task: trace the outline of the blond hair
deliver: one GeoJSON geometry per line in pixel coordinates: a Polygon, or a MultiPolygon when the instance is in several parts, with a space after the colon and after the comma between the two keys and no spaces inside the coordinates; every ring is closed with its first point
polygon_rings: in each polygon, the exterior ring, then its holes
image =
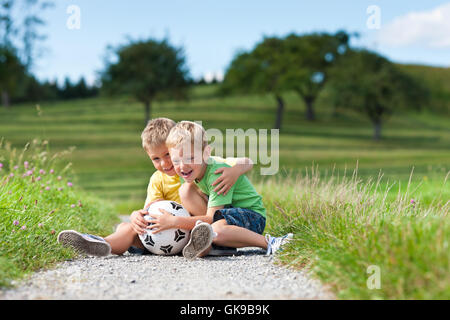
{"type": "Polygon", "coordinates": [[[206,136],[206,132],[202,126],[194,122],[188,121],[181,121],[174,126],[171,130],[166,140],[166,144],[168,148],[176,148],[180,146],[189,141],[195,146],[201,146],[203,151],[208,144],[206,136]]]}
{"type": "Polygon", "coordinates": [[[142,143],[143,148],[148,152],[150,148],[160,146],[161,144],[165,144],[165,142],[171,130],[177,124],[173,120],[166,118],[156,118],[149,121],[147,125],[144,129],[141,135],[142,143]]]}

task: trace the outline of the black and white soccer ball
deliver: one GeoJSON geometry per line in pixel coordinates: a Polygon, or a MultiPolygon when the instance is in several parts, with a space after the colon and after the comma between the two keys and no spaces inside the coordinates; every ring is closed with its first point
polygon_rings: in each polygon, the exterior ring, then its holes
{"type": "MultiPolygon", "coordinates": [[[[164,230],[155,234],[153,234],[151,229],[147,229],[145,233],[139,236],[142,243],[151,253],[161,255],[173,255],[178,253],[182,250],[189,240],[190,232],[189,230],[181,229],[172,229],[164,230]]],[[[159,209],[163,209],[175,216],[190,216],[189,212],[176,202],[163,200],[165,201],[158,201],[154,203],[148,208],[148,212],[154,214],[158,215],[162,214],[159,209]]],[[[144,218],[147,222],[155,219],[148,215],[145,215],[144,218]]]]}

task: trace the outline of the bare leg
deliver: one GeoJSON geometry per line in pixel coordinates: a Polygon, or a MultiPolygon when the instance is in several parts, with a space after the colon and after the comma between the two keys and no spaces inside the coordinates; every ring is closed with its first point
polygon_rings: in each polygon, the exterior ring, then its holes
{"type": "MultiPolygon", "coordinates": [[[[217,237],[213,238],[213,243],[220,246],[224,246],[237,248],[248,247],[259,247],[263,249],[267,250],[267,242],[264,236],[250,230],[240,227],[233,225],[228,225],[225,219],[221,219],[212,224],[213,231],[217,233],[217,237]]],[[[211,246],[203,252],[198,256],[204,256],[210,252],[211,246]]]]}
{"type": "Polygon", "coordinates": [[[237,248],[248,247],[259,247],[263,249],[267,249],[267,242],[264,236],[252,231],[245,228],[233,225],[228,225],[225,219],[222,219],[217,221],[212,224],[213,230],[217,233],[217,237],[213,239],[213,243],[221,246],[225,246],[237,248]]]}
{"type": "Polygon", "coordinates": [[[182,204],[189,213],[194,216],[205,215],[207,210],[207,205],[208,199],[195,184],[191,183],[185,183],[179,188],[179,193],[181,200],[182,204]]]}
{"type": "Polygon", "coordinates": [[[119,225],[114,233],[104,238],[111,246],[111,253],[115,254],[120,255],[127,251],[130,246],[133,246],[144,249],[145,248],[142,244],[137,234],[132,227],[131,223],[126,222],[119,224],[119,225]]]}

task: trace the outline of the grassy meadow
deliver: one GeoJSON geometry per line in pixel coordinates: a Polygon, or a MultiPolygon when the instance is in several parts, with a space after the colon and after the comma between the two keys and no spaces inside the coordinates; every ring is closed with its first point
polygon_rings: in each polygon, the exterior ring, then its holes
{"type": "MultiPolygon", "coordinates": [[[[370,122],[362,115],[346,112],[333,116],[333,110],[327,108],[326,93],[318,103],[318,120],[312,124],[304,120],[303,104],[295,94],[287,94],[283,128],[280,138],[280,176],[288,169],[299,173],[314,163],[322,170],[333,170],[352,172],[358,163],[359,174],[366,177],[379,175],[380,168],[386,179],[407,181],[414,166],[413,183],[422,183],[424,188],[432,188],[433,180],[442,180],[449,168],[450,158],[450,128],[448,117],[426,113],[408,114],[399,113],[390,119],[383,128],[383,140],[378,142],[372,141],[372,128],[370,122]]],[[[140,134],[144,126],[143,105],[131,99],[123,97],[119,98],[100,98],[84,100],[41,104],[39,110],[33,105],[21,105],[8,110],[0,109],[0,136],[20,149],[29,141],[37,137],[50,141],[52,150],[59,151],[74,145],[75,149],[69,159],[83,189],[92,191],[121,205],[125,213],[133,207],[142,205],[148,180],[154,169],[141,147],[140,134]],[[132,207],[123,207],[125,201],[132,207]]],[[[223,130],[227,128],[272,128],[275,115],[275,102],[272,96],[249,96],[218,98],[214,94],[215,86],[196,87],[189,102],[154,103],[152,113],[153,117],[165,116],[176,120],[201,120],[206,128],[217,128],[223,130]]]]}
{"type": "MultiPolygon", "coordinates": [[[[308,267],[341,298],[397,299],[450,298],[450,260],[448,245],[450,230],[448,214],[450,194],[448,175],[450,168],[450,117],[445,114],[435,114],[427,110],[413,113],[398,112],[384,124],[381,141],[372,141],[372,124],[362,115],[348,111],[332,109],[324,91],[317,103],[317,122],[307,122],[304,117],[304,105],[295,93],[285,94],[286,106],[280,140],[280,172],[274,176],[259,176],[259,163],[250,174],[268,209],[268,232],[275,234],[294,231],[296,238],[279,261],[297,267],[308,267]],[[381,289],[369,290],[366,285],[368,275],[366,270],[369,265],[379,265],[382,273],[381,289]]],[[[144,110],[141,104],[126,96],[117,98],[102,97],[85,100],[22,105],[0,110],[0,136],[20,152],[26,143],[36,138],[49,141],[51,152],[61,152],[73,146],[72,152],[58,156],[62,167],[71,162],[71,181],[77,187],[69,200],[61,202],[55,194],[46,198],[48,202],[56,201],[61,210],[61,222],[51,229],[65,229],[69,223],[65,218],[78,215],[69,207],[65,210],[65,205],[93,197],[92,205],[76,209],[89,217],[96,217],[93,222],[82,227],[83,231],[105,234],[114,226],[110,215],[127,214],[143,205],[148,181],[154,169],[141,146],[140,134],[144,126],[144,110]]],[[[219,97],[215,95],[215,85],[195,87],[189,101],[171,101],[156,103],[152,106],[152,117],[164,116],[176,120],[201,120],[205,128],[243,128],[271,128],[275,119],[276,102],[272,96],[239,96],[219,97]]],[[[8,207],[19,196],[14,190],[28,191],[27,186],[6,187],[4,183],[0,201],[0,206],[8,207]],[[14,197],[4,194],[12,190],[14,197]]],[[[2,242],[10,236],[12,221],[17,219],[10,215],[2,224],[2,242]]],[[[3,257],[6,250],[12,258],[15,250],[2,248],[2,264],[7,265],[3,257]]],[[[0,162],[6,163],[10,157],[3,147],[0,162]]],[[[35,212],[49,212],[55,205],[50,203],[35,212]]],[[[17,165],[36,151],[25,151],[17,165]]],[[[87,220],[77,220],[71,226],[80,226],[87,220]]],[[[41,196],[38,186],[30,195],[41,196]]],[[[30,270],[42,267],[43,263],[31,266],[30,270]]],[[[17,264],[23,269],[27,263],[17,264]]]]}

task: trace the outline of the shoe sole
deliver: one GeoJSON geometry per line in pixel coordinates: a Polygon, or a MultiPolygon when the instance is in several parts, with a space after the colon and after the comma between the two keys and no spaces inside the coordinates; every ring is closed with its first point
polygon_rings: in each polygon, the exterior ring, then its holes
{"type": "Polygon", "coordinates": [[[213,235],[213,231],[211,226],[207,223],[203,223],[196,226],[192,229],[190,239],[187,245],[184,247],[182,252],[184,257],[189,260],[193,260],[201,253],[209,247],[212,243],[213,235]]]}
{"type": "Polygon", "coordinates": [[[76,231],[72,230],[66,230],[62,231],[58,234],[57,241],[65,247],[73,248],[77,252],[95,256],[106,256],[111,253],[111,249],[109,245],[105,242],[93,239],[89,240],[84,237],[76,231]]]}

